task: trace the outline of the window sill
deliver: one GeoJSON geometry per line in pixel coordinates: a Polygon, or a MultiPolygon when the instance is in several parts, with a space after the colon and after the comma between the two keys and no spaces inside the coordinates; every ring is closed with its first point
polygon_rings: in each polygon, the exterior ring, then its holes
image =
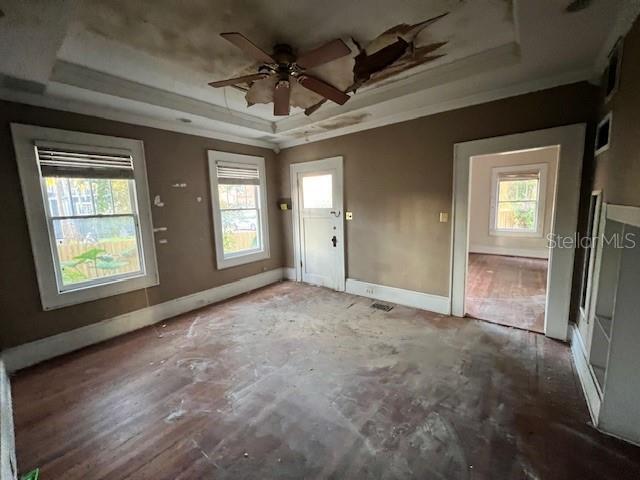
{"type": "Polygon", "coordinates": [[[507,237],[530,238],[542,238],[543,236],[542,232],[524,232],[512,231],[504,230],[506,231],[496,230],[490,230],[490,236],[503,237],[507,237]]]}
{"type": "Polygon", "coordinates": [[[253,253],[249,253],[235,256],[231,256],[226,258],[219,258],[217,262],[217,269],[220,270],[250,263],[263,260],[270,258],[270,251],[264,250],[253,253]]]}
{"type": "Polygon", "coordinates": [[[47,311],[79,304],[122,294],[158,285],[160,280],[157,275],[145,274],[131,278],[127,278],[96,286],[89,286],[82,288],[60,292],[50,292],[44,291],[41,287],[41,298],[43,309],[47,311]]]}

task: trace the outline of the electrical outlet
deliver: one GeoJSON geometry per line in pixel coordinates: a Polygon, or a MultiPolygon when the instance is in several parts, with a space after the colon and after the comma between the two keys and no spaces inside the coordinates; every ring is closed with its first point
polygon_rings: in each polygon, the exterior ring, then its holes
{"type": "Polygon", "coordinates": [[[366,291],[367,294],[373,294],[374,292],[374,288],[372,287],[366,287],[365,291],[366,291]]]}
{"type": "Polygon", "coordinates": [[[445,223],[448,222],[448,218],[449,216],[447,212],[440,212],[439,220],[441,223],[445,223]]]}
{"type": "Polygon", "coordinates": [[[353,218],[353,212],[348,211],[346,212],[345,213],[345,219],[348,220],[352,220],[353,218]]]}

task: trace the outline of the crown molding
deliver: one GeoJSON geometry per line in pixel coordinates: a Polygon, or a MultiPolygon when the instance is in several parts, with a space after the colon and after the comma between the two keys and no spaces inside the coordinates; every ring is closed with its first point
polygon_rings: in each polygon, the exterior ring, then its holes
{"type": "Polygon", "coordinates": [[[118,109],[97,105],[82,101],[37,94],[0,88],[0,100],[75,113],[116,121],[192,135],[235,143],[265,148],[278,151],[279,147],[276,143],[227,133],[164,119],[158,117],[138,114],[118,109]]]}
{"type": "Polygon", "coordinates": [[[274,123],[246,113],[229,110],[223,107],[163,90],[155,87],[146,85],[65,61],[58,60],[54,67],[50,81],[53,82],[136,101],[186,113],[231,125],[270,134],[274,133],[274,123]]]}
{"type": "MultiPolygon", "coordinates": [[[[437,96],[446,100],[439,102],[425,104],[414,97],[418,96],[423,92],[417,92],[413,95],[407,95],[405,99],[398,99],[385,105],[386,115],[377,117],[372,120],[348,126],[338,129],[309,134],[301,138],[286,139],[278,143],[281,149],[314,142],[361,131],[410,120],[443,112],[480,104],[578,82],[590,80],[592,73],[591,68],[572,72],[564,73],[540,79],[504,86],[499,88],[471,93],[465,92],[461,81],[456,85],[449,85],[437,96]],[[419,106],[411,109],[409,105],[419,106]]],[[[339,115],[333,119],[340,119],[339,115]]]]}

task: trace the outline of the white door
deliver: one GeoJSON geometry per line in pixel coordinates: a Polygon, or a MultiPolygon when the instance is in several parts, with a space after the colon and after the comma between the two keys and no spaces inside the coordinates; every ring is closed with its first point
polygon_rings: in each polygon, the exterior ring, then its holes
{"type": "Polygon", "coordinates": [[[339,290],[344,290],[345,277],[344,270],[343,209],[342,188],[342,158],[292,165],[292,178],[296,178],[297,194],[296,198],[298,247],[297,249],[299,280],[312,284],[339,290]]]}

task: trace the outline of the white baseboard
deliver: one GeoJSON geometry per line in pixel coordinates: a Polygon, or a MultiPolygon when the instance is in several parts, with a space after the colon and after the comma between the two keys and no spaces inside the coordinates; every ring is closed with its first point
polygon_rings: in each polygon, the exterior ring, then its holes
{"type": "Polygon", "coordinates": [[[10,383],[2,359],[0,359],[0,480],[17,480],[17,467],[15,449],[15,443],[10,383]]]}
{"type": "Polygon", "coordinates": [[[597,427],[601,403],[601,401],[596,382],[591,370],[580,333],[576,325],[570,325],[570,331],[571,347],[573,359],[583,392],[585,396],[593,425],[597,427]]]}
{"type": "Polygon", "coordinates": [[[450,314],[450,301],[449,297],[434,295],[392,287],[380,285],[348,278],[346,281],[346,292],[352,294],[389,302],[434,312],[447,315],[450,314]]]}
{"type": "Polygon", "coordinates": [[[292,267],[284,267],[283,270],[283,275],[284,279],[294,281],[296,281],[296,269],[292,267]]]}
{"type": "Polygon", "coordinates": [[[121,335],[204,306],[218,302],[282,280],[283,276],[283,268],[278,268],[238,280],[234,282],[131,312],[93,324],[5,350],[2,354],[7,370],[12,372],[78,349],[121,335]]]}
{"type": "Polygon", "coordinates": [[[522,257],[548,259],[549,255],[549,252],[547,248],[518,248],[498,246],[487,245],[469,244],[469,253],[473,253],[497,255],[522,257]]]}

